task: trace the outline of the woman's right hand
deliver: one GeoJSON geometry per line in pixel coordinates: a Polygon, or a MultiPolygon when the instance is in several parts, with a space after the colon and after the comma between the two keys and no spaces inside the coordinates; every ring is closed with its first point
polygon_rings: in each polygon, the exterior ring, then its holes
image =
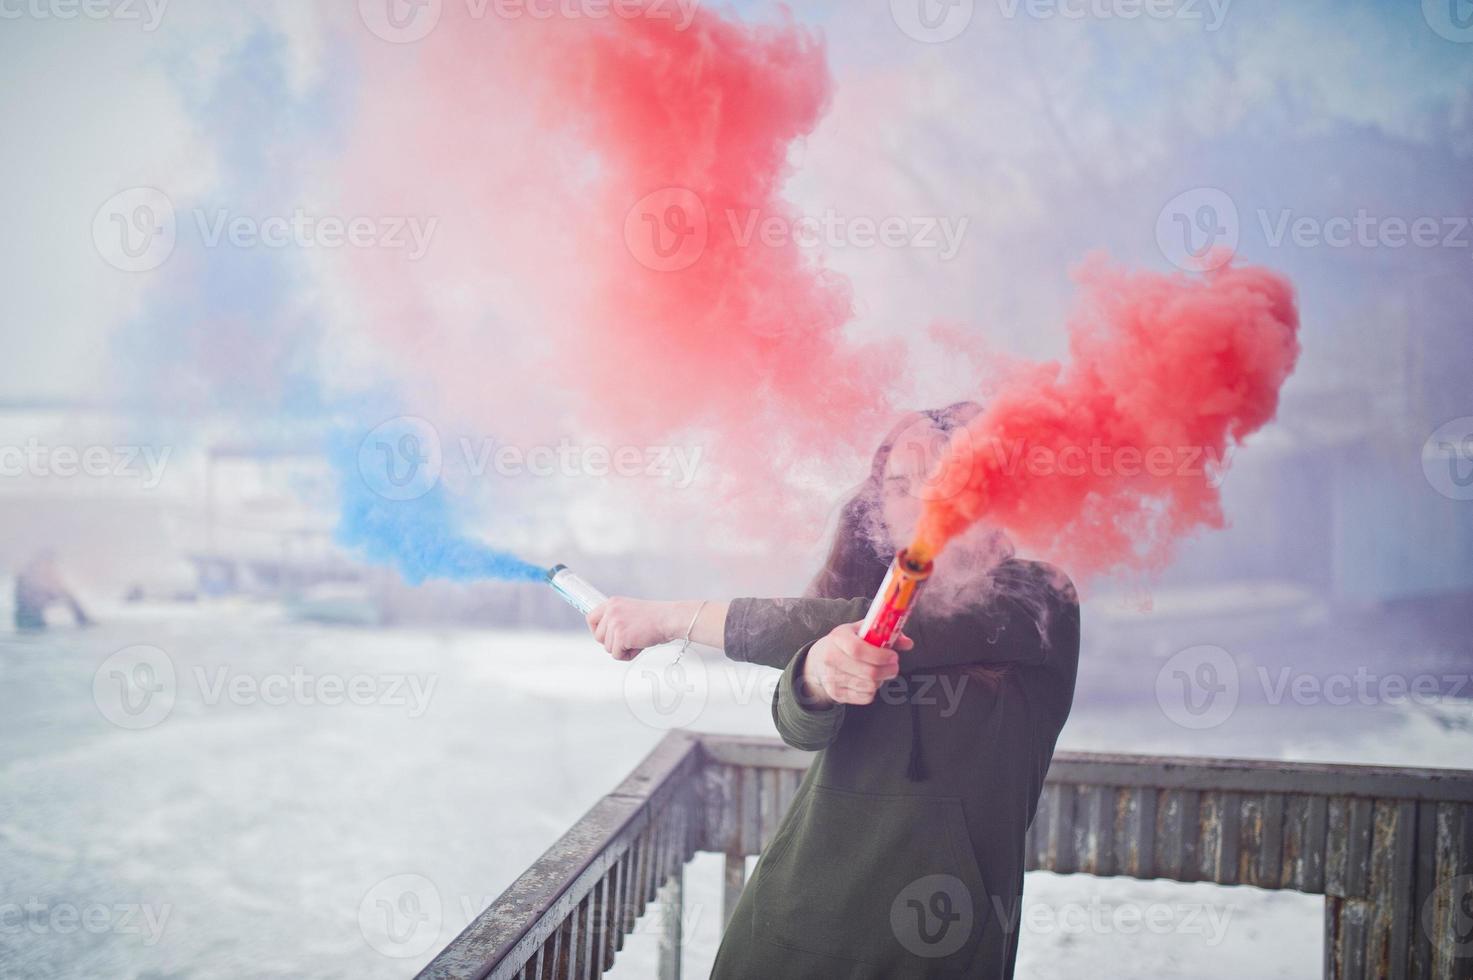
{"type": "Polygon", "coordinates": [[[616,660],[625,661],[631,660],[646,648],[668,642],[682,635],[685,625],[679,621],[683,603],[645,600],[614,596],[592,609],[585,619],[595,638],[616,660]]]}
{"type": "Polygon", "coordinates": [[[836,703],[861,705],[873,702],[881,684],[899,673],[898,650],[909,650],[914,643],[902,634],[898,641],[896,650],[872,645],[861,639],[858,633],[859,622],[839,625],[810,647],[802,669],[803,694],[805,706],[818,709],[829,707],[836,703]]]}

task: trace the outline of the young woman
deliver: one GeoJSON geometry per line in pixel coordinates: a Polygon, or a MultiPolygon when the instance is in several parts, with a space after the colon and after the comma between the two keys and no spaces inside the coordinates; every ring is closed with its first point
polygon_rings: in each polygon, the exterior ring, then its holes
{"type": "Polygon", "coordinates": [[[759,861],[727,928],[712,975],[719,980],[806,978],[1012,977],[1016,955],[1026,836],[1060,730],[1070,711],[1078,656],[1080,611],[1068,579],[1045,565],[1014,559],[1004,540],[994,539],[1002,558],[984,574],[971,603],[938,595],[939,579],[923,597],[897,653],[864,643],[855,631],[891,560],[890,529],[909,530],[919,512],[919,487],[947,434],[978,409],[967,403],[903,418],[877,451],[869,479],[845,506],[827,561],[804,598],[664,603],[613,597],[588,616],[595,636],[617,659],[628,659],[644,648],[687,635],[737,659],[783,669],[772,709],[778,730],[787,744],[818,753],[781,825],[759,861]]]}

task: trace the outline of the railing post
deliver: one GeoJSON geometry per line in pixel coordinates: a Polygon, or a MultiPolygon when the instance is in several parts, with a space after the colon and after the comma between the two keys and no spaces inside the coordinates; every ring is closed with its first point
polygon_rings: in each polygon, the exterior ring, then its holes
{"type": "Polygon", "coordinates": [[[1373,980],[1367,970],[1366,953],[1367,928],[1370,915],[1369,903],[1365,900],[1326,896],[1324,906],[1324,980],[1373,980]]]}
{"type": "Polygon", "coordinates": [[[744,887],[746,859],[745,854],[728,852],[725,856],[722,913],[723,928],[729,923],[744,887]]]}
{"type": "Polygon", "coordinates": [[[664,914],[659,945],[658,980],[680,980],[683,943],[683,866],[676,869],[662,888],[663,896],[659,904],[664,914]]]}
{"type": "Polygon", "coordinates": [[[590,975],[596,977],[607,971],[612,965],[615,949],[614,931],[616,927],[618,870],[617,865],[611,865],[593,890],[590,910],[593,921],[591,932],[592,942],[590,961],[590,975]]]}

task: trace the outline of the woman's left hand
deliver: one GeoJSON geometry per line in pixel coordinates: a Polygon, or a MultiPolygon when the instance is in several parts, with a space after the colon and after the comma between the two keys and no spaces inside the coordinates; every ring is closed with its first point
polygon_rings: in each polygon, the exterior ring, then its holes
{"type": "Polygon", "coordinates": [[[617,660],[630,661],[646,648],[670,641],[680,635],[685,625],[676,623],[680,603],[637,599],[616,596],[610,598],[589,612],[586,619],[595,639],[617,660]]]}
{"type": "Polygon", "coordinates": [[[902,634],[897,640],[895,649],[878,647],[864,641],[857,632],[862,622],[839,625],[811,646],[805,658],[801,677],[802,693],[807,707],[821,709],[837,704],[867,705],[873,701],[880,687],[899,672],[898,652],[913,648],[913,640],[902,634]]]}

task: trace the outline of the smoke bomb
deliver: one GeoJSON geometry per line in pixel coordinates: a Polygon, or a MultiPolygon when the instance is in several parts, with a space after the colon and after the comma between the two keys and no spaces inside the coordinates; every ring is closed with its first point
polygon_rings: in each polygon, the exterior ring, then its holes
{"type": "Polygon", "coordinates": [[[608,598],[605,594],[561,563],[549,569],[545,576],[550,586],[565,600],[585,616],[608,598]]]}
{"type": "Polygon", "coordinates": [[[901,550],[892,562],[859,631],[861,638],[875,646],[892,647],[899,636],[908,617],[913,610],[921,589],[929,578],[933,568],[932,561],[912,556],[908,550],[901,550]]]}

